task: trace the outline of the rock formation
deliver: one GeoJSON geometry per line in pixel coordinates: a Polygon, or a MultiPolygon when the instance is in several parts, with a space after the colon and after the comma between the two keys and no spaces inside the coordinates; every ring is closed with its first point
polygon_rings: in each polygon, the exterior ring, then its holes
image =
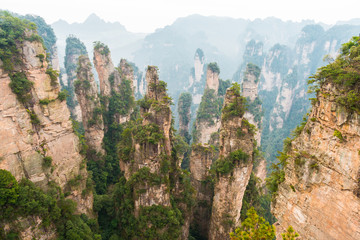
{"type": "MultiPolygon", "coordinates": [[[[12,61],[0,61],[0,127],[0,168],[9,171],[18,181],[25,177],[45,190],[49,187],[48,183],[53,182],[59,186],[63,192],[68,192],[68,198],[77,201],[77,212],[91,214],[93,202],[92,193],[81,195],[86,186],[87,170],[82,166],[84,159],[80,154],[79,140],[72,128],[69,111],[63,98],[60,97],[58,80],[56,71],[49,67],[46,58],[46,53],[40,41],[18,40],[16,45],[17,51],[12,54],[12,61]],[[69,181],[79,179],[77,187],[69,187],[69,181]]],[[[41,221],[39,217],[33,226],[37,229],[20,232],[21,237],[28,239],[54,236],[51,229],[47,234],[37,228],[41,221]]],[[[34,30],[26,30],[22,39],[28,39],[32,36],[38,36],[34,30]]],[[[19,227],[28,224],[26,219],[18,219],[19,227]]]]}
{"type": "Polygon", "coordinates": [[[206,77],[205,70],[204,68],[206,67],[205,62],[205,57],[203,51],[199,48],[198,48],[195,53],[194,58],[194,66],[191,70],[191,73],[189,77],[189,84],[186,89],[192,94],[192,96],[194,104],[198,106],[200,104],[202,95],[204,90],[204,84],[206,77]]]}
{"type": "Polygon", "coordinates": [[[75,88],[75,92],[80,106],[82,115],[82,120],[85,131],[85,138],[90,148],[96,150],[96,152],[105,153],[102,147],[102,143],[104,135],[104,124],[103,120],[101,107],[100,100],[97,93],[97,86],[95,82],[94,77],[92,73],[92,66],[88,57],[88,56],[83,55],[78,57],[77,79],[74,83],[75,88]]]}
{"type": "Polygon", "coordinates": [[[65,68],[66,72],[65,77],[67,80],[67,88],[69,95],[67,99],[67,103],[72,116],[76,121],[80,122],[82,121],[81,110],[76,97],[75,93],[74,82],[76,79],[76,73],[78,61],[79,56],[87,54],[86,48],[84,44],[80,40],[74,36],[69,36],[66,40],[66,53],[64,61],[65,68]]]}
{"type": "Polygon", "coordinates": [[[180,95],[178,103],[179,123],[179,134],[187,140],[190,140],[189,129],[190,120],[191,116],[191,109],[190,109],[192,101],[192,97],[190,93],[186,92],[180,95]]]}
{"type": "Polygon", "coordinates": [[[214,164],[214,168],[216,175],[209,233],[209,239],[229,239],[229,232],[235,229],[233,228],[239,225],[240,214],[244,193],[249,180],[253,165],[254,135],[254,129],[244,117],[245,107],[245,100],[240,94],[240,85],[234,85],[226,91],[220,131],[220,157],[214,164]]]}
{"type": "Polygon", "coordinates": [[[134,105],[134,72],[133,68],[125,59],[121,59],[119,66],[115,69],[112,62],[109,48],[104,43],[97,42],[94,47],[94,62],[100,81],[100,93],[104,98],[104,103],[106,107],[106,110],[110,111],[113,119],[108,120],[111,122],[115,121],[117,123],[121,124],[129,121],[134,105]],[[118,106],[119,102],[122,102],[123,106],[118,106]]]}
{"type": "Polygon", "coordinates": [[[99,42],[97,42],[94,47],[94,52],[93,61],[99,78],[100,92],[101,96],[110,96],[111,90],[111,84],[109,80],[110,75],[114,72],[115,68],[112,62],[111,55],[109,48],[105,45],[99,42]]]}
{"type": "MultiPolygon", "coordinates": [[[[259,99],[258,92],[259,83],[261,70],[258,66],[250,63],[248,63],[244,74],[244,78],[241,87],[242,96],[247,98],[247,110],[244,115],[244,118],[248,120],[250,124],[253,124],[257,129],[255,136],[254,135],[256,142],[259,146],[261,144],[262,124],[262,111],[261,100],[259,99]]],[[[262,184],[265,183],[266,173],[266,160],[263,158],[258,158],[255,167],[255,174],[262,182],[262,184]]]]}
{"type": "MultiPolygon", "coordinates": [[[[179,168],[179,160],[173,145],[172,118],[170,107],[171,99],[167,96],[166,89],[166,83],[159,80],[156,67],[150,65],[146,75],[147,87],[147,92],[145,97],[140,103],[140,112],[141,118],[129,125],[130,127],[124,130],[125,135],[121,143],[120,154],[120,166],[132,191],[138,193],[132,196],[134,203],[134,214],[137,219],[144,219],[144,213],[147,217],[146,211],[158,211],[162,209],[159,214],[169,211],[177,211],[181,209],[180,216],[178,213],[173,217],[182,218],[181,222],[176,223],[178,230],[173,232],[168,228],[174,227],[174,222],[169,222],[165,224],[167,226],[155,226],[157,234],[166,236],[170,239],[177,235],[181,239],[187,239],[188,235],[190,219],[190,202],[185,202],[184,195],[191,198],[191,194],[190,184],[184,186],[184,181],[187,177],[182,172],[179,168]],[[176,199],[176,204],[172,201],[176,199]]],[[[148,228],[138,230],[145,235],[153,228],[149,227],[154,224],[153,219],[148,219],[148,228]]]]}
{"type": "Polygon", "coordinates": [[[210,175],[209,171],[214,160],[217,158],[218,154],[214,145],[218,145],[218,132],[220,125],[221,97],[217,95],[219,83],[218,75],[219,71],[218,67],[216,63],[211,63],[213,68],[208,66],[206,86],[204,94],[198,110],[193,132],[193,144],[190,159],[191,182],[197,192],[196,200],[197,204],[194,208],[193,215],[192,228],[195,228],[201,236],[207,238],[211,211],[213,193],[209,179],[210,175]]]}
{"type": "Polygon", "coordinates": [[[203,104],[199,107],[198,111],[198,115],[195,124],[195,129],[196,129],[193,141],[197,143],[206,144],[210,141],[211,135],[212,133],[217,132],[220,126],[220,113],[221,105],[219,101],[218,93],[219,81],[218,73],[219,71],[216,63],[210,63],[217,67],[214,69],[208,66],[205,91],[202,100],[203,104]]]}
{"type": "Polygon", "coordinates": [[[319,81],[320,87],[317,91],[317,98],[313,100],[313,107],[308,120],[295,130],[298,136],[284,147],[286,162],[284,172],[285,180],[280,184],[272,206],[273,215],[279,220],[277,230],[281,231],[290,225],[294,227],[303,239],[360,239],[360,222],[359,213],[360,209],[359,184],[360,154],[359,101],[351,97],[351,94],[359,91],[359,83],[353,80],[349,72],[359,74],[358,60],[354,57],[358,57],[359,41],[357,40],[349,53],[343,52],[341,57],[332,64],[321,69],[315,77],[319,81]]]}

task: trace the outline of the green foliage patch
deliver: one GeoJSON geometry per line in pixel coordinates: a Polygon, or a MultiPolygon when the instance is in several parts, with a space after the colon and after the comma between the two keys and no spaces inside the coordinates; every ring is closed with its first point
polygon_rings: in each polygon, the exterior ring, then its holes
{"type": "Polygon", "coordinates": [[[336,102],[340,104],[346,108],[350,111],[354,111],[360,114],[360,37],[355,36],[348,42],[342,45],[341,54],[337,57],[335,61],[325,66],[318,69],[318,72],[309,79],[308,83],[311,84],[310,91],[320,92],[321,87],[328,83],[332,84],[339,90],[340,94],[335,97],[336,102]]]}
{"type": "Polygon", "coordinates": [[[228,157],[221,157],[217,160],[215,162],[213,166],[213,171],[218,174],[223,175],[225,175],[233,171],[234,167],[238,164],[245,163],[249,160],[249,155],[244,152],[240,149],[230,153],[228,157]]]}
{"type": "Polygon", "coordinates": [[[109,47],[105,44],[99,41],[96,41],[92,44],[94,44],[94,49],[98,50],[99,51],[100,49],[100,53],[103,55],[109,56],[108,55],[110,52],[109,47]]]}
{"type": "MultiPolygon", "coordinates": [[[[101,240],[100,235],[94,233],[89,226],[91,222],[96,226],[96,222],[92,221],[85,216],[75,215],[76,203],[71,200],[65,198],[58,186],[54,182],[49,183],[47,193],[35,186],[29,179],[22,179],[18,185],[13,175],[5,170],[0,170],[0,194],[0,209],[2,213],[0,216],[0,225],[4,223],[13,221],[21,217],[34,216],[38,216],[42,218],[41,226],[45,229],[49,228],[52,224],[56,227],[56,231],[59,239],[63,240],[68,239],[78,239],[101,240]]],[[[0,236],[0,237],[5,238],[5,236],[0,236]]]]}
{"type": "Polygon", "coordinates": [[[233,117],[242,117],[244,114],[246,109],[245,102],[246,104],[246,99],[240,95],[240,85],[237,83],[233,83],[231,87],[228,91],[229,97],[231,98],[231,102],[229,103],[223,108],[222,113],[222,119],[225,121],[230,118],[233,117]]]}
{"type": "Polygon", "coordinates": [[[220,69],[217,63],[216,62],[212,62],[207,65],[210,70],[215,73],[220,74],[220,69]]]}

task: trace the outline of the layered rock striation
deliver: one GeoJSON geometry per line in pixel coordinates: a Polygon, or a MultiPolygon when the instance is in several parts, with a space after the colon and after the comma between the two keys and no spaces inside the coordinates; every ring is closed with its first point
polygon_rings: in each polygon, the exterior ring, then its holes
{"type": "Polygon", "coordinates": [[[100,100],[97,91],[97,86],[95,82],[94,77],[92,73],[92,66],[89,59],[87,55],[83,55],[78,57],[77,79],[74,84],[75,88],[75,92],[81,109],[82,115],[82,122],[84,127],[85,133],[85,137],[86,141],[90,148],[100,153],[105,153],[102,147],[102,143],[104,135],[104,123],[102,115],[102,110],[100,100]]]}
{"type": "Polygon", "coordinates": [[[106,110],[110,113],[108,117],[109,123],[115,122],[119,124],[122,124],[130,120],[130,114],[132,113],[135,102],[134,101],[134,72],[133,68],[125,59],[121,59],[118,67],[116,69],[112,62],[109,48],[104,43],[97,42],[94,47],[94,55],[93,60],[99,77],[100,87],[100,95],[103,97],[106,110]]]}
{"type": "Polygon", "coordinates": [[[87,176],[86,170],[82,167],[84,159],[80,154],[79,140],[74,131],[70,119],[70,114],[59,88],[57,72],[47,65],[46,54],[41,40],[27,40],[36,35],[36,31],[27,29],[23,38],[19,38],[16,46],[17,50],[13,54],[11,63],[7,61],[0,62],[0,76],[1,80],[0,97],[0,158],[0,169],[8,170],[18,181],[25,177],[46,191],[51,181],[57,184],[61,190],[68,193],[68,197],[76,201],[78,211],[82,213],[91,213],[93,199],[91,193],[85,195],[81,194],[84,189],[87,176]],[[76,178],[80,179],[78,187],[74,188],[69,187],[69,182],[76,178]]]}
{"type": "Polygon", "coordinates": [[[280,184],[272,206],[272,212],[278,220],[278,230],[286,229],[291,224],[304,239],[360,239],[360,219],[358,214],[360,209],[359,184],[360,154],[359,101],[351,96],[359,91],[359,84],[349,72],[359,74],[358,61],[355,56],[358,56],[359,40],[353,42],[354,47],[346,51],[346,44],[342,50],[342,55],[333,63],[321,69],[315,77],[321,87],[317,91],[317,98],[313,100],[313,107],[309,119],[296,129],[297,137],[285,146],[284,158],[286,162],[284,170],[284,181],[280,184]]]}
{"type": "Polygon", "coordinates": [[[64,64],[66,72],[65,77],[67,83],[66,90],[68,91],[69,95],[67,99],[67,103],[72,116],[76,121],[80,122],[82,121],[81,110],[75,92],[74,82],[76,81],[78,60],[79,56],[83,55],[87,55],[87,51],[85,46],[79,39],[74,36],[69,36],[66,40],[66,54],[64,60],[64,64]]]}
{"type": "Polygon", "coordinates": [[[229,232],[239,225],[240,213],[242,206],[243,197],[251,174],[253,165],[254,137],[254,129],[244,117],[245,107],[245,100],[240,94],[240,86],[235,84],[227,90],[225,97],[220,132],[220,147],[219,158],[214,164],[213,169],[216,175],[214,190],[214,195],[212,204],[211,217],[209,232],[209,239],[229,239],[229,232]]]}
{"type": "Polygon", "coordinates": [[[196,205],[193,210],[192,229],[196,229],[196,232],[202,237],[207,238],[209,229],[212,203],[213,191],[211,183],[211,175],[209,171],[218,154],[216,147],[218,143],[220,123],[220,115],[222,104],[222,97],[218,95],[219,79],[218,75],[220,71],[216,63],[213,63],[208,65],[205,91],[199,107],[193,129],[193,143],[190,158],[190,163],[191,181],[197,193],[196,200],[196,205]]]}
{"type": "Polygon", "coordinates": [[[174,147],[172,120],[170,105],[171,101],[166,92],[166,83],[160,80],[157,72],[157,68],[153,66],[149,66],[146,74],[147,88],[147,92],[144,98],[140,102],[140,118],[129,123],[123,133],[123,138],[120,144],[119,152],[120,156],[120,165],[131,191],[137,194],[130,196],[134,204],[134,217],[142,223],[146,221],[147,227],[140,229],[136,236],[147,236],[151,232],[156,232],[157,236],[167,236],[166,239],[187,239],[189,230],[192,196],[192,192],[188,176],[180,170],[176,149],[174,147]],[[151,214],[172,214],[172,220],[160,226],[156,222],[157,220],[150,217],[151,214]],[[177,219],[174,223],[173,219],[177,219]]]}

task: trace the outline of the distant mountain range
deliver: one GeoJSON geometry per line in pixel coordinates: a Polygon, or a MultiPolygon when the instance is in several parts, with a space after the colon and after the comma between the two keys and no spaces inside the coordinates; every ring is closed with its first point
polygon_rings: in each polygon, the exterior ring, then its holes
{"type": "MultiPolygon", "coordinates": [[[[268,50],[276,44],[285,45],[293,49],[302,29],[307,25],[312,25],[316,23],[310,19],[299,22],[285,21],[272,17],[264,19],[247,20],[224,17],[193,15],[177,19],[173,24],[157,30],[149,34],[128,32],[125,27],[118,22],[106,22],[96,15],[92,14],[82,23],[74,23],[70,24],[65,21],[60,20],[52,24],[54,30],[58,39],[57,43],[59,51],[60,64],[63,64],[66,37],[72,34],[85,43],[91,57],[93,41],[100,41],[108,45],[112,53],[113,63],[118,64],[121,58],[125,58],[135,63],[140,69],[144,69],[147,65],[157,65],[160,70],[160,78],[168,83],[169,93],[176,98],[188,84],[189,71],[193,65],[193,59],[196,49],[200,48],[205,52],[206,62],[217,62],[221,69],[220,77],[224,79],[231,79],[242,63],[246,44],[251,40],[262,41],[264,51],[268,50]]],[[[344,22],[338,22],[338,24],[360,24],[360,18],[344,22]]],[[[317,22],[325,31],[332,26],[317,22]]]]}
{"type": "Polygon", "coordinates": [[[146,34],[128,32],[123,25],[118,22],[106,22],[93,13],[82,23],[74,23],[70,24],[63,20],[59,20],[51,25],[55,32],[58,39],[57,43],[59,51],[60,64],[63,64],[65,52],[65,44],[66,38],[70,35],[74,35],[84,42],[91,57],[92,55],[91,51],[94,41],[100,41],[108,45],[112,51],[113,55],[112,57],[116,60],[115,63],[119,62],[121,58],[125,58],[132,59],[132,53],[142,46],[142,42],[146,34]]]}

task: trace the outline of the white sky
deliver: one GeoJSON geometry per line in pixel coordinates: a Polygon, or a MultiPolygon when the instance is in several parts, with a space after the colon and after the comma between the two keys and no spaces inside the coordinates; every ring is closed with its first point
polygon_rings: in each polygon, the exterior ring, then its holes
{"type": "Polygon", "coordinates": [[[359,10],[360,4],[360,0],[254,0],[55,0],[0,0],[0,9],[4,9],[21,14],[35,14],[44,18],[49,24],[59,19],[63,19],[70,23],[75,22],[83,22],[91,13],[95,13],[104,20],[113,22],[118,21],[127,28],[130,32],[152,32],[157,28],[172,24],[175,19],[193,14],[199,14],[207,16],[222,16],[247,19],[264,18],[272,16],[285,20],[299,21],[303,19],[310,19],[330,24],[333,24],[340,20],[348,20],[354,18],[360,18],[359,10]]]}

